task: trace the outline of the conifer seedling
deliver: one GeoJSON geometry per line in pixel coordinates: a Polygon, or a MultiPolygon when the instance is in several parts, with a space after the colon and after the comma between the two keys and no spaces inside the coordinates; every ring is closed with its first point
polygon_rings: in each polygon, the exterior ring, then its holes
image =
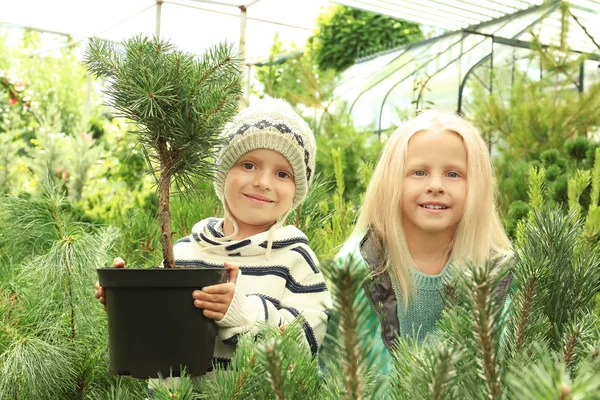
{"type": "Polygon", "coordinates": [[[98,268],[99,283],[108,290],[105,297],[108,314],[109,346],[112,372],[119,375],[129,375],[139,378],[155,377],[160,374],[177,376],[185,370],[194,376],[203,374],[210,368],[217,328],[214,322],[206,318],[199,309],[192,306],[191,290],[222,282],[227,276],[223,268],[175,268],[169,200],[172,186],[191,190],[201,177],[210,177],[213,170],[212,158],[219,143],[218,135],[238,110],[241,93],[241,73],[240,62],[227,44],[216,45],[198,57],[178,50],[168,42],[155,38],[137,36],[119,45],[99,40],[92,40],[86,52],[85,62],[90,72],[106,80],[106,102],[116,110],[120,116],[132,121],[134,128],[130,133],[134,134],[145,155],[149,168],[156,179],[159,198],[158,212],[164,267],[139,270],[108,268],[98,268]]]}
{"type": "Polygon", "coordinates": [[[159,197],[159,218],[164,267],[174,268],[174,262],[169,201],[172,183],[179,188],[191,188],[198,177],[210,177],[214,166],[210,161],[219,142],[217,136],[227,122],[237,113],[242,92],[240,61],[228,44],[217,44],[198,57],[178,50],[170,43],[155,37],[136,36],[118,45],[104,40],[93,39],[87,48],[84,63],[92,74],[107,80],[105,92],[107,104],[117,110],[118,115],[132,121],[135,127],[131,133],[136,135],[138,143],[142,146],[150,170],[156,178],[159,197]]]}

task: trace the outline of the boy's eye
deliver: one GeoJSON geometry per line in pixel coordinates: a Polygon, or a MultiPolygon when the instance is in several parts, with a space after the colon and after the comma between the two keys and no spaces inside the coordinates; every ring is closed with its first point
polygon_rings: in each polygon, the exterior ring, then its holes
{"type": "Polygon", "coordinates": [[[240,164],[242,168],[249,170],[255,169],[255,165],[249,162],[243,162],[240,164]]]}
{"type": "Polygon", "coordinates": [[[457,178],[461,176],[456,172],[449,172],[448,171],[447,176],[451,178],[457,178]]]}
{"type": "Polygon", "coordinates": [[[284,179],[291,178],[291,174],[285,171],[278,171],[276,174],[276,176],[282,179],[284,179]]]}

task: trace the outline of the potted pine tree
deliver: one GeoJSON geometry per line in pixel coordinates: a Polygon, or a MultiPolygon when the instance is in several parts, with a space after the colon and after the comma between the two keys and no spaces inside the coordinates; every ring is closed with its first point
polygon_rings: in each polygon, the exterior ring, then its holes
{"type": "Polygon", "coordinates": [[[155,37],[138,36],[118,44],[92,39],[86,51],[84,62],[89,72],[106,80],[106,103],[116,109],[119,115],[131,121],[136,129],[132,131],[144,151],[150,170],[156,178],[159,197],[159,217],[164,268],[123,269],[111,268],[98,268],[99,281],[106,291],[111,372],[141,378],[173,375],[178,376],[184,367],[188,375],[201,375],[210,368],[217,326],[192,305],[191,290],[222,282],[226,279],[226,269],[201,269],[175,265],[169,202],[172,184],[182,188],[192,188],[196,179],[210,177],[212,170],[211,156],[218,143],[217,135],[238,110],[241,93],[241,71],[239,59],[233,55],[231,45],[218,44],[199,57],[178,50],[170,43],[155,37]]]}

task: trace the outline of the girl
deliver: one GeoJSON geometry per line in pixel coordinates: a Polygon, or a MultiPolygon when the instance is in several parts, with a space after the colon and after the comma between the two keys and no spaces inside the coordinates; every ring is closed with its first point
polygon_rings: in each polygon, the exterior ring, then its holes
{"type": "MultiPolygon", "coordinates": [[[[398,335],[415,337],[421,342],[427,334],[434,331],[444,305],[443,283],[449,260],[459,263],[467,258],[479,264],[490,258],[499,258],[502,263],[511,258],[510,242],[502,227],[495,207],[493,168],[486,145],[475,128],[458,116],[432,111],[425,111],[396,130],[388,140],[372,176],[355,229],[337,257],[339,263],[357,263],[359,267],[368,269],[369,274],[363,292],[379,322],[377,332],[364,332],[377,341],[372,354],[381,354],[384,370],[390,361],[389,350],[398,335]]],[[[502,291],[506,290],[510,278],[503,282],[502,291]]]]}

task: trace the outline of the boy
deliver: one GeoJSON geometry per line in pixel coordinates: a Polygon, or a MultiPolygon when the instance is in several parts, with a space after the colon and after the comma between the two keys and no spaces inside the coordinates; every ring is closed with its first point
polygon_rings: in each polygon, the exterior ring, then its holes
{"type": "MultiPolygon", "coordinates": [[[[225,267],[229,269],[229,282],[196,290],[192,294],[195,306],[202,309],[205,316],[215,320],[219,329],[214,354],[214,362],[227,366],[233,354],[239,333],[257,333],[261,325],[284,326],[301,314],[307,344],[314,355],[325,337],[327,318],[327,309],[331,307],[331,299],[322,275],[318,268],[318,262],[304,234],[294,226],[283,226],[289,213],[305,199],[314,174],[316,145],[313,134],[307,123],[283,100],[263,100],[240,112],[222,133],[225,143],[216,156],[215,190],[224,207],[224,218],[208,218],[197,223],[192,230],[192,234],[176,242],[174,248],[176,264],[203,267],[225,267]]],[[[96,296],[104,303],[104,290],[98,286],[96,296]]],[[[116,259],[113,266],[124,266],[123,260],[116,259]]]]}

